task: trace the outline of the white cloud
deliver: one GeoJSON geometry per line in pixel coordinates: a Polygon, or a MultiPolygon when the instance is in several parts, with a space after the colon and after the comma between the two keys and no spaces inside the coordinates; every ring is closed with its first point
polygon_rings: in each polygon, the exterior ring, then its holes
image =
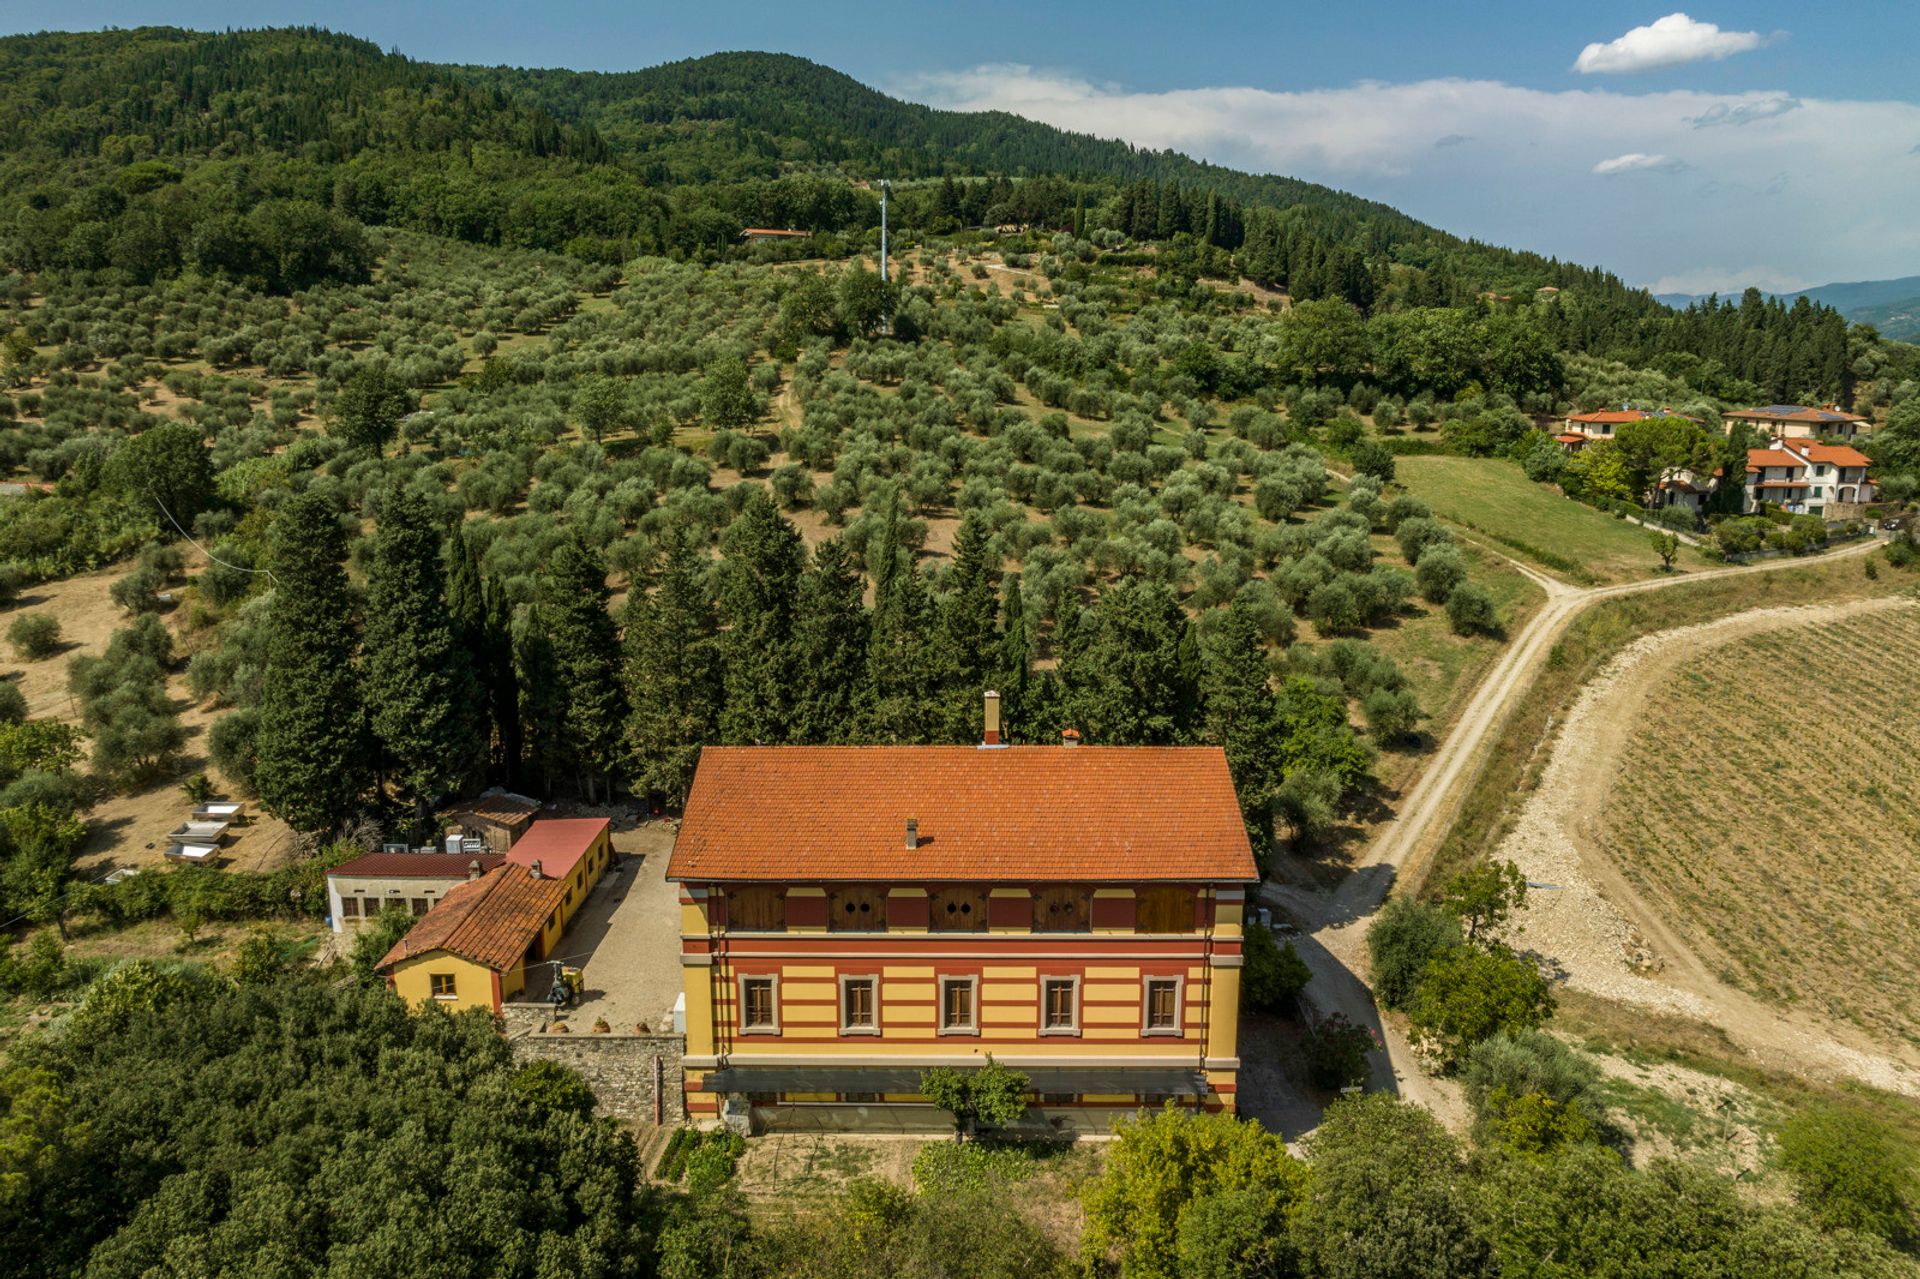
{"type": "Polygon", "coordinates": [[[1749,286],[1773,293],[1792,293],[1827,281],[1813,280],[1784,273],[1768,265],[1756,263],[1740,269],[1712,266],[1660,277],[1647,287],[1656,294],[1679,293],[1698,295],[1717,293],[1723,295],[1737,295],[1749,286]]]}
{"type": "Polygon", "coordinates": [[[900,96],[958,110],[1002,109],[1064,128],[1185,153],[1249,171],[1287,174],[1356,191],[1458,234],[1606,266],[1636,283],[1719,268],[1770,273],[1767,278],[1821,281],[1903,276],[1920,269],[1920,223],[1904,213],[1920,205],[1920,167],[1909,152],[1920,132],[1920,103],[1788,98],[1778,91],[1715,93],[1681,90],[1630,95],[1596,88],[1552,92],[1485,80],[1444,79],[1287,92],[1233,86],[1137,93],[1080,76],[1011,63],[897,80],[888,87],[900,96]],[[1660,157],[1670,173],[1664,198],[1623,206],[1635,188],[1594,167],[1597,157],[1660,157]],[[1472,145],[1435,145],[1455,137],[1472,139],[1472,145]],[[1698,127],[1702,119],[1746,127],[1698,127]]]}
{"type": "Polygon", "coordinates": [[[1636,171],[1653,170],[1674,171],[1684,166],[1664,155],[1630,152],[1599,161],[1593,166],[1592,173],[1599,175],[1611,175],[1636,171]]]}
{"type": "Polygon", "coordinates": [[[1675,12],[1644,26],[1636,27],[1613,41],[1587,44],[1572,68],[1582,74],[1633,73],[1706,60],[1717,60],[1761,47],[1765,39],[1757,32],[1722,31],[1716,24],[1698,21],[1681,12],[1675,12]]]}

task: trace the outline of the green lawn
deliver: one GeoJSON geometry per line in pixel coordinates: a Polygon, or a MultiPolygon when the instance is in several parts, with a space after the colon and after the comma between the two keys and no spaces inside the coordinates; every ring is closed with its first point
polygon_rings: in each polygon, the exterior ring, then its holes
{"type": "MultiPolygon", "coordinates": [[[[1568,499],[1547,487],[1528,480],[1519,468],[1506,460],[1434,456],[1407,456],[1396,459],[1396,482],[1425,501],[1442,517],[1495,544],[1504,551],[1559,576],[1581,584],[1606,584],[1647,578],[1661,571],[1647,530],[1568,499]]],[[[1709,563],[1694,550],[1683,546],[1675,568],[1681,571],[1701,569],[1709,563]]]]}

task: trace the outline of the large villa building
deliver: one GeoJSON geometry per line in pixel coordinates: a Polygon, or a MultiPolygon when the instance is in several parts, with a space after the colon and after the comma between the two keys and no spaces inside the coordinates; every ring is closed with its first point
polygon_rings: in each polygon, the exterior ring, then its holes
{"type": "Polygon", "coordinates": [[[708,747],[702,756],[666,876],[679,885],[686,1024],[685,1086],[689,1116],[773,1127],[933,1128],[946,1121],[918,1092],[922,1068],[982,1066],[988,1056],[1029,1075],[1033,1123],[1102,1130],[1111,1114],[1166,1102],[1234,1111],[1243,908],[1257,872],[1223,752],[1216,748],[998,745],[997,700],[989,693],[987,744],[980,747],[708,747]]]}

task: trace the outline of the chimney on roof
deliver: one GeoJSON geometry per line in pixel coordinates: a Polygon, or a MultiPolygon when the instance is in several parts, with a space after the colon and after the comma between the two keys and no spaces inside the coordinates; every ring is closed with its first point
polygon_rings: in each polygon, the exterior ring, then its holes
{"type": "Polygon", "coordinates": [[[919,842],[917,819],[911,817],[906,819],[905,828],[905,849],[914,850],[918,848],[919,842]]]}
{"type": "Polygon", "coordinates": [[[472,881],[482,878],[482,870],[477,858],[469,861],[467,868],[467,880],[472,881]]]}
{"type": "Polygon", "coordinates": [[[1062,730],[1061,737],[1061,744],[1065,747],[1076,747],[1080,745],[1081,736],[1077,730],[1070,728],[1062,730]]]}
{"type": "Polygon", "coordinates": [[[1001,701],[999,693],[993,690],[987,690],[984,694],[984,730],[982,746],[988,748],[1003,746],[1001,731],[1001,701]]]}
{"type": "Polygon", "coordinates": [[[540,859],[533,859],[529,866],[529,877],[533,880],[539,880],[543,878],[542,866],[540,859]]]}

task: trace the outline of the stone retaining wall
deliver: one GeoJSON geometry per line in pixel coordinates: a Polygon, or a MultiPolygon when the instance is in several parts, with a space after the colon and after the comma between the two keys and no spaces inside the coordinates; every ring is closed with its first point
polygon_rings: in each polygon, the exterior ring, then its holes
{"type": "Polygon", "coordinates": [[[575,1026],[566,1034],[546,1033],[552,1010],[544,1005],[507,1005],[501,1012],[515,1061],[551,1060],[577,1072],[595,1092],[601,1112],[625,1121],[674,1125],[686,1122],[682,1074],[685,1038],[674,1034],[592,1033],[575,1026]]]}

